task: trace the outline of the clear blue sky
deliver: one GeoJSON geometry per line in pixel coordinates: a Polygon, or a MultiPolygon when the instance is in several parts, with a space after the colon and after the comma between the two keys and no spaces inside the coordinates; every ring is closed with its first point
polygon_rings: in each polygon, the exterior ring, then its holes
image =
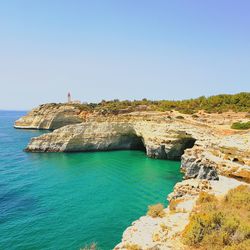
{"type": "Polygon", "coordinates": [[[211,0],[207,1],[189,0],[86,0],[15,0],[0,1],[0,109],[29,109],[41,103],[66,101],[66,93],[70,90],[74,99],[91,102],[99,101],[103,99],[139,99],[143,98],[154,99],[180,99],[222,93],[233,93],[250,90],[250,0],[211,0]]]}

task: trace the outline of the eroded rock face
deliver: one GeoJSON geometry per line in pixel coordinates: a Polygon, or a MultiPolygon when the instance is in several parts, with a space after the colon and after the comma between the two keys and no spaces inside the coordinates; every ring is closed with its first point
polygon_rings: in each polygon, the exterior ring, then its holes
{"type": "Polygon", "coordinates": [[[83,121],[82,117],[80,115],[81,111],[76,107],[72,105],[64,104],[54,104],[50,103],[52,104],[47,104],[41,105],[37,108],[36,108],[31,111],[26,115],[17,120],[14,125],[15,128],[39,129],[46,129],[53,130],[69,124],[74,124],[79,123],[83,121]]]}
{"type": "Polygon", "coordinates": [[[194,178],[203,179],[214,180],[218,180],[218,175],[215,167],[215,163],[204,157],[198,156],[197,149],[195,146],[192,150],[193,151],[189,150],[190,154],[187,149],[186,153],[182,156],[182,161],[181,168],[184,173],[185,171],[185,178],[187,179],[194,178]]]}
{"type": "Polygon", "coordinates": [[[129,124],[121,123],[110,123],[104,122],[100,123],[89,122],[75,125],[69,125],[62,128],[56,130],[52,133],[46,134],[32,139],[27,148],[27,151],[44,152],[67,152],[90,151],[100,151],[120,149],[136,149],[141,147],[142,143],[139,137],[135,136],[135,134],[132,128],[129,124]]]}
{"type": "Polygon", "coordinates": [[[187,149],[182,157],[181,166],[182,171],[185,173],[185,179],[193,178],[197,178],[213,180],[218,180],[218,174],[242,180],[246,182],[250,182],[250,132],[242,132],[241,137],[237,134],[235,135],[225,136],[220,138],[216,138],[211,142],[205,145],[197,145],[190,149],[187,149]],[[228,141],[232,141],[231,145],[228,141]]]}
{"type": "Polygon", "coordinates": [[[188,179],[178,183],[175,185],[174,190],[171,194],[168,195],[168,199],[169,201],[174,200],[185,197],[193,196],[197,196],[201,191],[206,192],[208,192],[211,188],[210,182],[207,180],[192,179],[188,179]]]}
{"type": "Polygon", "coordinates": [[[179,159],[187,145],[187,141],[191,141],[193,146],[194,139],[186,136],[182,138],[180,135],[179,131],[168,130],[168,126],[154,122],[122,122],[115,121],[103,122],[86,122],[79,124],[65,126],[52,132],[54,133],[45,134],[31,140],[26,150],[32,152],[62,152],[85,151],[97,151],[121,149],[136,149],[145,150],[149,157],[161,159],[179,159]]]}

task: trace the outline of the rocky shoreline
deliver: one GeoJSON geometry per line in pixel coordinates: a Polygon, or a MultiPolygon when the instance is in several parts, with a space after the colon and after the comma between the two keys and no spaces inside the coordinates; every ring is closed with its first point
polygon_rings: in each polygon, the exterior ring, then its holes
{"type": "Polygon", "coordinates": [[[124,233],[121,243],[117,245],[114,249],[129,249],[129,245],[138,245],[142,249],[185,249],[181,242],[180,237],[181,232],[186,226],[198,195],[202,191],[213,193],[217,195],[222,195],[235,186],[250,182],[250,131],[237,131],[229,128],[233,122],[246,120],[246,113],[227,112],[222,114],[208,114],[201,111],[195,115],[183,115],[175,111],[163,112],[154,112],[146,111],[112,115],[106,115],[80,110],[77,106],[66,104],[46,104],[38,107],[25,116],[16,121],[14,127],[19,128],[47,129],[54,131],[32,139],[26,148],[27,152],[63,152],[92,151],[126,149],[133,149],[144,150],[147,156],[152,158],[181,160],[181,169],[185,174],[185,180],[176,184],[174,192],[169,195],[170,206],[165,209],[166,214],[165,218],[153,218],[145,216],[134,222],[124,233]]]}
{"type": "Polygon", "coordinates": [[[148,215],[143,216],[132,223],[132,225],[125,230],[122,237],[122,241],[114,248],[115,250],[136,249],[150,249],[165,250],[169,249],[176,250],[187,250],[191,248],[183,244],[182,237],[182,233],[186,226],[188,225],[190,216],[196,205],[196,202],[201,192],[206,192],[220,198],[226,195],[230,190],[246,183],[234,179],[223,176],[218,176],[219,180],[210,180],[212,181],[197,179],[189,179],[176,184],[172,193],[167,196],[170,203],[168,207],[164,209],[165,216],[161,218],[153,218],[148,215]]]}

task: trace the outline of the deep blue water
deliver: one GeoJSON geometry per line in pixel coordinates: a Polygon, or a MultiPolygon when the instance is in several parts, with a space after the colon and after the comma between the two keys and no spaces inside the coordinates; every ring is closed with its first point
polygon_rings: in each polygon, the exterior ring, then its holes
{"type": "Polygon", "coordinates": [[[180,162],[148,159],[142,151],[122,151],[87,153],[27,153],[23,151],[31,137],[37,136],[45,132],[30,130],[18,130],[13,128],[13,122],[26,112],[0,111],[0,249],[36,250],[45,249],[78,249],[92,242],[97,242],[100,248],[104,250],[112,249],[121,239],[123,231],[136,219],[146,213],[148,205],[161,202],[167,205],[166,197],[172,190],[175,183],[181,180],[182,176],[179,171],[180,162]]]}

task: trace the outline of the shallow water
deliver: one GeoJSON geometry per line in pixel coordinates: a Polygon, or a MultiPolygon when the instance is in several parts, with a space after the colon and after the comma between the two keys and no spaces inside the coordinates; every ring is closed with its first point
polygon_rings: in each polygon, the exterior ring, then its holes
{"type": "Polygon", "coordinates": [[[180,162],[148,159],[142,151],[122,151],[87,153],[27,153],[23,151],[30,138],[45,132],[30,130],[19,130],[12,128],[13,121],[25,113],[21,112],[14,112],[0,111],[0,249],[22,249],[26,250],[43,249],[79,249],[89,243],[97,242],[100,248],[104,250],[112,249],[121,239],[123,231],[136,219],[146,213],[148,205],[161,202],[167,205],[166,197],[172,190],[175,183],[181,180],[182,176],[179,170],[180,162]]]}

